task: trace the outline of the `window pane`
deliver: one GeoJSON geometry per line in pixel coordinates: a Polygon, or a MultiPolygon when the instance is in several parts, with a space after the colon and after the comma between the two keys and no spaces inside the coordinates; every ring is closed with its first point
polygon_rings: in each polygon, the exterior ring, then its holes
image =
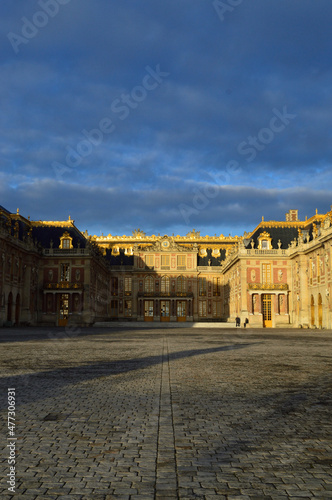
{"type": "Polygon", "coordinates": [[[70,267],[69,263],[63,263],[65,264],[61,264],[61,281],[70,281],[70,267]]]}
{"type": "Polygon", "coordinates": [[[161,279],[161,292],[164,293],[169,293],[170,289],[170,281],[168,277],[164,276],[161,279]]]}
{"type": "Polygon", "coordinates": [[[201,296],[205,296],[206,294],[206,287],[207,283],[206,282],[206,278],[199,278],[199,295],[201,296]]]}
{"type": "Polygon", "coordinates": [[[126,277],[124,281],[125,291],[125,293],[131,293],[132,289],[132,278],[130,277],[126,277]]]}
{"type": "Polygon", "coordinates": [[[154,290],[154,280],[153,278],[148,276],[148,277],[145,278],[144,289],[145,292],[148,293],[152,293],[154,290]]]}

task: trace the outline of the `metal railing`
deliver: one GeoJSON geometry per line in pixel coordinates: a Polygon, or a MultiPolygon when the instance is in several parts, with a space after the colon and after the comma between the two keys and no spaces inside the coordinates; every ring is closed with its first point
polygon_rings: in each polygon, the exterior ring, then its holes
{"type": "Polygon", "coordinates": [[[75,282],[76,283],[71,282],[63,281],[62,282],[50,283],[45,284],[44,288],[52,290],[63,289],[83,289],[84,286],[83,283],[79,283],[75,282]]]}

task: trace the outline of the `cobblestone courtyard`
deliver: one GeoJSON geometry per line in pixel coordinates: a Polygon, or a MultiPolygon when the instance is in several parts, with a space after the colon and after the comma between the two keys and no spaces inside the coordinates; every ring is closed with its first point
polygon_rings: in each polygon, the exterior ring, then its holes
{"type": "Polygon", "coordinates": [[[1,433],[3,437],[0,498],[49,499],[208,499],[212,498],[243,499],[332,498],[332,375],[332,331],[291,330],[163,329],[86,329],[70,332],[59,329],[0,329],[1,356],[1,433]],[[8,459],[7,388],[16,388],[16,492],[13,497],[7,490],[8,459]]]}

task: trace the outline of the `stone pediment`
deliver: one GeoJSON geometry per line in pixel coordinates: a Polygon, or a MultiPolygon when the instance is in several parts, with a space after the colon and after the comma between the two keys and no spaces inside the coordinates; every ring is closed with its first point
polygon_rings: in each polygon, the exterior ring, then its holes
{"type": "Polygon", "coordinates": [[[185,246],[175,242],[173,238],[165,236],[159,240],[152,244],[146,247],[139,248],[147,252],[180,252],[197,251],[198,249],[196,244],[185,246]]]}

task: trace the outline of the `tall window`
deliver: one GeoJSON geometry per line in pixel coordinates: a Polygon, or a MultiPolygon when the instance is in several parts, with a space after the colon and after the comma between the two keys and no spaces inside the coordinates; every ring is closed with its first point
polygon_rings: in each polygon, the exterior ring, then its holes
{"type": "Polygon", "coordinates": [[[205,317],[207,316],[207,312],[206,301],[204,300],[200,300],[199,303],[199,317],[205,317]]]}
{"type": "Polygon", "coordinates": [[[265,283],[271,283],[271,264],[262,264],[262,282],[265,283]]]}
{"type": "Polygon", "coordinates": [[[132,278],[130,277],[125,277],[124,282],[124,291],[126,295],[130,295],[132,291],[132,278]]]}
{"type": "Polygon", "coordinates": [[[177,292],[180,293],[185,293],[186,291],[186,280],[184,276],[179,276],[177,279],[177,292]]]}
{"type": "Polygon", "coordinates": [[[130,300],[125,300],[124,303],[124,313],[125,317],[131,317],[132,315],[132,301],[130,300]]]}
{"type": "Polygon", "coordinates": [[[111,294],[113,295],[117,295],[118,293],[118,278],[116,277],[112,277],[111,280],[111,294]]]}
{"type": "Polygon", "coordinates": [[[177,268],[183,270],[187,269],[186,268],[186,255],[178,255],[177,258],[177,268]]]}
{"type": "Polygon", "coordinates": [[[154,280],[151,276],[147,276],[145,279],[144,286],[144,292],[147,293],[153,293],[154,291],[154,280]]]}
{"type": "Polygon", "coordinates": [[[62,263],[61,266],[61,271],[60,275],[61,277],[61,281],[64,281],[69,282],[70,280],[70,264],[68,263],[62,263]]]}
{"type": "Polygon", "coordinates": [[[313,272],[313,261],[311,257],[309,260],[309,272],[310,284],[312,284],[313,272]]]}
{"type": "Polygon", "coordinates": [[[199,296],[206,296],[207,287],[207,283],[206,278],[199,278],[199,296]]]}
{"type": "Polygon", "coordinates": [[[145,258],[145,267],[148,268],[153,268],[154,266],[154,255],[146,255],[145,258]]]}
{"type": "Polygon", "coordinates": [[[118,301],[116,300],[111,300],[111,310],[110,308],[111,317],[118,317],[118,301]]]}
{"type": "Polygon", "coordinates": [[[216,278],[213,278],[213,295],[216,296],[220,296],[221,288],[221,280],[222,279],[214,277],[216,278]]]}
{"type": "Polygon", "coordinates": [[[222,317],[221,316],[221,302],[219,301],[214,301],[213,304],[213,317],[218,318],[222,317]]]}
{"type": "Polygon", "coordinates": [[[170,256],[168,255],[162,255],[161,258],[161,265],[162,269],[169,269],[170,263],[170,256]]]}
{"type": "Polygon", "coordinates": [[[170,289],[170,282],[169,277],[165,276],[164,275],[161,279],[161,292],[164,293],[169,293],[170,289]]]}

